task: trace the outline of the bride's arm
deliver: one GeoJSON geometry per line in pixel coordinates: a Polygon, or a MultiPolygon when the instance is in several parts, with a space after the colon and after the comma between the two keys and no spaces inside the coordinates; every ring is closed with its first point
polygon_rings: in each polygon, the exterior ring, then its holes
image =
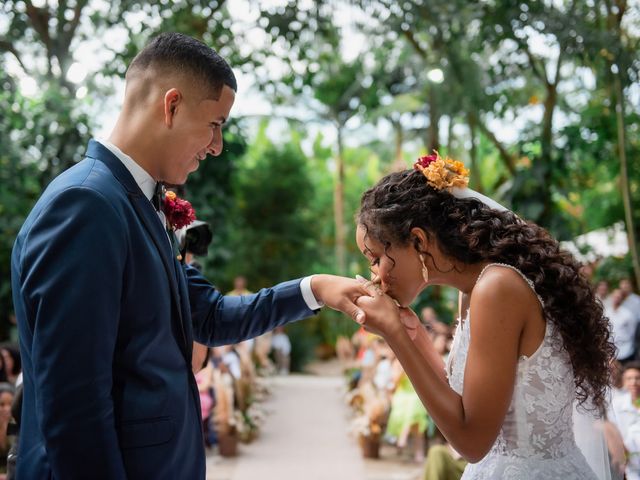
{"type": "Polygon", "coordinates": [[[470,305],[473,326],[465,370],[464,394],[460,397],[448,384],[439,365],[426,357],[433,349],[423,344],[412,340],[399,320],[399,311],[391,299],[381,296],[360,298],[359,305],[367,312],[367,325],[371,324],[375,329],[381,331],[403,366],[419,396],[440,430],[455,449],[469,461],[475,462],[484,457],[495,441],[511,401],[515,378],[519,340],[528,311],[535,307],[535,299],[524,282],[515,281],[509,272],[493,272],[489,271],[475,288],[470,305]]]}
{"type": "Polygon", "coordinates": [[[426,329],[420,324],[419,320],[414,312],[408,308],[404,308],[399,311],[400,319],[405,327],[409,324],[416,327],[407,329],[416,336],[409,335],[412,339],[417,349],[423,358],[440,377],[442,381],[447,382],[445,365],[441,356],[435,349],[431,339],[426,329]]]}
{"type": "MultiPolygon", "coordinates": [[[[430,336],[424,328],[417,328],[417,333],[413,340],[417,348],[427,362],[429,362],[435,372],[441,374],[441,379],[447,384],[447,378],[446,367],[443,358],[435,349],[430,336]]],[[[468,306],[466,297],[460,293],[458,300],[458,319],[464,319],[464,312],[468,306]]],[[[407,321],[407,317],[413,316],[419,322],[418,318],[414,312],[407,308],[402,308],[399,313],[403,323],[406,327],[407,321]]]]}

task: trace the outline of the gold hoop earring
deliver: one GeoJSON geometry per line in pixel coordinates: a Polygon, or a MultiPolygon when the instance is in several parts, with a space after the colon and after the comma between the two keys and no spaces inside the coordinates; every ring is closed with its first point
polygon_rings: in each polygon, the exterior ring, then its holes
{"type": "Polygon", "coordinates": [[[423,254],[419,254],[420,259],[422,266],[422,275],[425,283],[428,283],[429,279],[429,272],[425,264],[424,258],[423,254]]]}

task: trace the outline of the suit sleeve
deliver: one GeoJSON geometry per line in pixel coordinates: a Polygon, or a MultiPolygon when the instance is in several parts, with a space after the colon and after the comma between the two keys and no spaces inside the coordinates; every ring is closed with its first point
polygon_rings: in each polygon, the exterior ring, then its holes
{"type": "Polygon", "coordinates": [[[307,306],[300,289],[301,279],[284,282],[270,288],[265,288],[254,294],[239,296],[224,296],[203,277],[197,269],[187,265],[185,269],[187,278],[192,319],[195,340],[206,345],[215,346],[235,343],[258,336],[279,326],[309,317],[316,313],[307,306]]]}
{"type": "Polygon", "coordinates": [[[102,195],[85,187],[75,187],[58,194],[33,223],[22,245],[20,281],[21,293],[29,310],[30,328],[33,334],[32,355],[35,387],[37,420],[44,438],[48,457],[55,478],[70,479],[126,478],[114,422],[114,410],[112,398],[112,370],[120,310],[123,265],[127,247],[125,226],[113,207],[102,195]]]}

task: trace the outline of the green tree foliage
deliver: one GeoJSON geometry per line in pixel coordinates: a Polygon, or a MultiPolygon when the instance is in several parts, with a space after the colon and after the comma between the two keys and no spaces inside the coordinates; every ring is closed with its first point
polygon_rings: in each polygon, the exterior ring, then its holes
{"type": "Polygon", "coordinates": [[[123,50],[113,50],[114,61],[106,65],[105,73],[123,76],[130,61],[144,46],[150,38],[162,32],[169,31],[180,32],[194,37],[214,48],[236,68],[241,66],[248,60],[241,55],[239,46],[243,44],[243,32],[232,31],[233,23],[225,6],[227,0],[182,0],[157,2],[153,1],[122,1],[115,2],[115,7],[110,9],[107,22],[97,14],[96,21],[102,20],[110,28],[116,27],[124,30],[128,40],[123,50]]]}
{"type": "MultiPolygon", "coordinates": [[[[640,189],[638,79],[640,64],[637,5],[623,0],[553,1],[380,0],[295,2],[249,2],[247,16],[232,16],[232,4],[223,0],[48,2],[39,7],[26,0],[7,0],[0,7],[0,53],[0,85],[0,172],[5,186],[0,196],[0,259],[4,259],[0,299],[5,316],[9,311],[8,258],[15,233],[38,194],[53,176],[79,159],[95,127],[91,114],[111,100],[114,79],[122,77],[130,60],[154,33],[174,29],[204,40],[252,79],[291,122],[287,140],[274,143],[264,125],[255,138],[251,133],[253,118],[240,119],[225,131],[226,150],[220,157],[206,160],[191,178],[186,193],[202,219],[213,224],[214,241],[205,262],[206,274],[226,290],[235,274],[244,273],[254,288],[313,272],[364,273],[368,267],[353,243],[353,218],[362,192],[391,168],[406,168],[414,157],[434,147],[466,162],[472,171],[472,186],[514,208],[519,214],[542,224],[563,240],[629,218],[640,224],[640,213],[633,207],[640,189]],[[76,84],[67,77],[80,46],[88,40],[102,44],[105,68],[76,84]],[[321,135],[308,139],[309,122],[334,129],[337,139],[330,143],[321,135]],[[35,80],[39,88],[34,96],[22,97],[17,86],[25,75],[35,80]],[[365,46],[356,54],[348,48],[362,38],[365,46]],[[436,68],[443,72],[442,84],[429,75],[436,68]],[[118,35],[127,37],[125,43],[109,42],[118,35]]],[[[328,342],[353,327],[349,320],[324,310],[321,316],[297,326],[310,343],[328,342]]],[[[450,309],[448,292],[441,296],[428,294],[417,304],[439,302],[443,313],[450,309]]]]}
{"type": "MultiPolygon", "coordinates": [[[[112,92],[112,77],[123,77],[128,63],[150,36],[164,30],[179,30],[213,44],[237,62],[227,13],[222,8],[224,1],[216,2],[185,1],[160,4],[149,1],[121,1],[102,4],[80,0],[73,2],[46,2],[40,7],[29,1],[7,0],[0,7],[4,30],[0,30],[0,84],[4,85],[0,97],[2,131],[0,135],[0,175],[11,181],[2,185],[11,185],[0,195],[1,229],[0,254],[2,279],[0,286],[1,321],[6,319],[12,310],[9,268],[10,250],[17,231],[36,199],[52,178],[81,159],[88,141],[97,125],[95,119],[91,117],[112,92]],[[101,53],[106,53],[104,71],[94,73],[78,84],[70,80],[69,75],[73,63],[82,59],[76,56],[77,47],[90,39],[107,38],[124,31],[129,39],[122,51],[105,41],[101,53]],[[27,98],[21,96],[17,84],[24,79],[29,79],[37,85],[37,90],[27,98]],[[20,73],[9,75],[5,67],[10,60],[20,73]]],[[[220,164],[218,169],[210,171],[209,182],[201,182],[195,177],[193,191],[202,217],[224,220],[225,194],[230,191],[228,168],[220,164]]],[[[242,152],[244,142],[236,128],[235,133],[226,134],[227,143],[225,160],[229,164],[242,152]]],[[[226,252],[219,243],[226,235],[224,227],[216,225],[220,234],[214,240],[215,249],[206,263],[216,266],[223,264],[226,252]]]]}
{"type": "Polygon", "coordinates": [[[272,90],[276,100],[290,104],[291,100],[304,102],[310,112],[315,112],[315,118],[327,122],[336,129],[337,141],[334,155],[336,168],[334,173],[333,206],[335,229],[335,267],[338,272],[344,274],[347,268],[346,254],[345,205],[345,177],[344,140],[347,122],[367,109],[376,107],[378,102],[376,81],[370,69],[360,57],[348,59],[342,54],[343,36],[335,21],[334,11],[330,3],[324,2],[311,3],[303,6],[295,1],[290,1],[282,8],[261,10],[261,15],[265,22],[265,30],[270,34],[271,42],[267,48],[278,47],[283,57],[284,74],[265,79],[263,88],[272,90]]]}
{"type": "Polygon", "coordinates": [[[247,148],[247,143],[242,128],[238,122],[232,120],[223,130],[224,145],[222,154],[217,157],[208,156],[205,161],[201,162],[198,170],[190,175],[185,190],[184,195],[193,205],[198,220],[207,222],[210,226],[212,233],[212,240],[206,257],[197,260],[202,263],[205,275],[213,281],[226,283],[224,272],[229,261],[234,255],[235,249],[231,240],[233,233],[234,197],[233,180],[238,167],[247,148]]]}
{"type": "MultiPolygon", "coordinates": [[[[21,96],[14,82],[0,66],[0,109],[3,113],[0,117],[0,183],[2,187],[0,191],[0,279],[0,311],[5,320],[13,309],[10,286],[10,255],[14,240],[20,228],[26,212],[30,209],[40,192],[40,171],[36,162],[25,160],[26,153],[18,140],[28,129],[30,101],[21,96]]],[[[3,321],[0,325],[0,334],[3,338],[7,336],[9,325],[3,321]]]]}
{"type": "Polygon", "coordinates": [[[0,199],[0,295],[1,315],[0,336],[6,336],[7,319],[13,310],[10,285],[10,255],[14,240],[27,214],[43,190],[53,177],[80,159],[88,137],[88,120],[85,114],[78,110],[69,107],[63,88],[52,82],[44,84],[40,95],[30,98],[24,97],[18,89],[16,80],[8,75],[2,66],[6,63],[0,59],[0,83],[2,87],[0,94],[0,152],[0,175],[3,187],[0,199]]]}
{"type": "Polygon", "coordinates": [[[316,255],[311,241],[314,235],[314,224],[310,214],[314,195],[313,186],[309,178],[306,159],[296,138],[277,146],[266,138],[264,127],[239,164],[234,181],[234,206],[231,220],[235,227],[228,246],[234,253],[227,266],[228,278],[241,274],[247,278],[252,289],[270,286],[275,282],[282,281],[308,274],[308,259],[316,255]]]}

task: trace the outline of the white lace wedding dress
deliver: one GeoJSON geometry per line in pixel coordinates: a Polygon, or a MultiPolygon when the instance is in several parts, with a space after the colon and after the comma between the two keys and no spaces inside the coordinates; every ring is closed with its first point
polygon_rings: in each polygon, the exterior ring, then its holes
{"type": "MultiPolygon", "coordinates": [[[[489,452],[480,462],[467,465],[462,480],[502,479],[533,480],[596,480],[596,476],[575,443],[572,417],[575,392],[573,370],[568,353],[563,348],[562,339],[551,322],[547,322],[544,339],[537,351],[529,357],[522,356],[518,362],[513,398],[496,441],[489,452]]],[[[462,396],[466,361],[473,321],[468,310],[464,322],[459,320],[447,366],[450,386],[462,396]]],[[[502,264],[491,264],[513,269],[518,272],[535,292],[534,285],[517,268],[502,264]]],[[[543,307],[542,299],[538,296],[543,307]]]]}

